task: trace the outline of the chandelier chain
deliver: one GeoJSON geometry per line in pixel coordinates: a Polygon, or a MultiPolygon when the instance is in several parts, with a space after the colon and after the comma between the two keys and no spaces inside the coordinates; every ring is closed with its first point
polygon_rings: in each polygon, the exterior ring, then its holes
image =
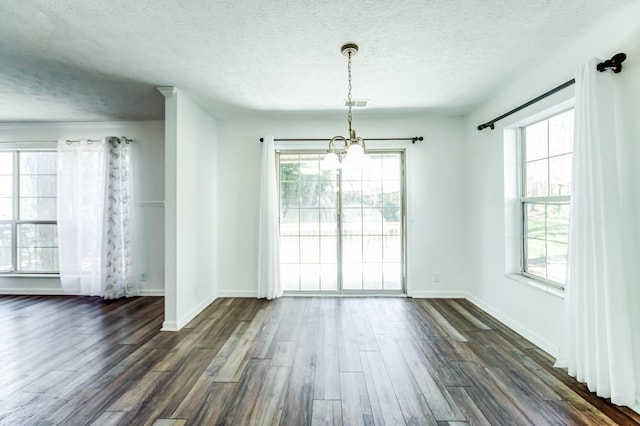
{"type": "Polygon", "coordinates": [[[351,62],[352,54],[350,51],[348,54],[348,116],[349,138],[351,137],[352,129],[352,67],[351,62]]]}

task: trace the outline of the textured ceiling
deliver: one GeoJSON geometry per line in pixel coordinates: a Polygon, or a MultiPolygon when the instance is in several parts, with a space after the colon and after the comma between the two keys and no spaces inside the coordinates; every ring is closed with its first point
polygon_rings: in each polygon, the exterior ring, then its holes
{"type": "Polygon", "coordinates": [[[434,111],[450,114],[463,114],[488,98],[492,91],[543,61],[554,52],[549,50],[568,42],[607,12],[632,0],[512,0],[191,0],[1,0],[0,5],[0,121],[92,121],[122,119],[150,119],[163,117],[163,97],[154,90],[156,86],[179,86],[220,119],[258,113],[323,115],[343,111],[346,94],[346,59],[338,51],[345,42],[358,42],[361,51],[353,60],[354,98],[371,99],[366,112],[385,114],[434,111]]]}

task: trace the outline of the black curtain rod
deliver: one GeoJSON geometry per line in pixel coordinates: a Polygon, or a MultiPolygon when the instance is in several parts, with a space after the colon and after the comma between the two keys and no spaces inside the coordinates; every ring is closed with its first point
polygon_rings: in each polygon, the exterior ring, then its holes
{"type": "MultiPolygon", "coordinates": [[[[366,141],[396,141],[411,140],[414,145],[418,141],[423,141],[424,138],[421,136],[415,136],[417,137],[401,138],[362,138],[366,141]]],[[[277,142],[284,141],[290,142],[295,141],[323,141],[328,142],[331,140],[328,138],[323,139],[311,138],[312,139],[306,138],[298,138],[282,139],[276,138],[273,140],[277,142]]],[[[259,138],[260,142],[264,142],[264,138],[259,138]]]]}
{"type": "Polygon", "coordinates": [[[550,96],[555,93],[568,87],[575,84],[575,79],[572,79],[556,87],[533,99],[485,123],[478,125],[477,129],[482,130],[488,127],[493,130],[495,127],[494,123],[507,117],[521,110],[550,96]]]}
{"type": "MultiPolygon", "coordinates": [[[[477,128],[480,131],[487,127],[493,130],[495,127],[495,122],[503,119],[523,109],[548,97],[557,92],[575,84],[575,79],[572,79],[564,83],[525,103],[485,123],[478,125],[477,128]]],[[[611,58],[600,63],[596,67],[599,72],[602,72],[610,69],[615,73],[621,72],[622,68],[622,63],[626,58],[626,53],[618,53],[611,58]]]]}

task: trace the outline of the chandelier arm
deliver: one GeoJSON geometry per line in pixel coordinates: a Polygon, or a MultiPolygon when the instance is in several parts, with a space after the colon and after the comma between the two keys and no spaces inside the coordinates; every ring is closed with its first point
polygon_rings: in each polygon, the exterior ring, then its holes
{"type": "Polygon", "coordinates": [[[334,145],[337,140],[342,140],[346,147],[347,140],[345,137],[341,136],[336,136],[332,138],[331,138],[329,142],[329,151],[336,151],[336,147],[334,145]]]}

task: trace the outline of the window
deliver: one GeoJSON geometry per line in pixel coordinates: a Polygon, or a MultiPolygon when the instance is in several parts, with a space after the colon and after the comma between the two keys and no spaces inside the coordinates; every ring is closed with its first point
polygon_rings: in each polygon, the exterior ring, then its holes
{"type": "Polygon", "coordinates": [[[299,152],[281,152],[278,156],[280,196],[280,227],[281,273],[284,291],[373,292],[401,292],[404,287],[404,211],[403,152],[367,152],[370,159],[364,170],[350,168],[346,165],[338,172],[322,170],[321,166],[325,153],[299,152]]]}
{"type": "Polygon", "coordinates": [[[56,152],[41,150],[2,150],[0,154],[0,273],[55,273],[59,271],[56,220],[56,152]]]}
{"type": "Polygon", "coordinates": [[[520,198],[522,211],[522,274],[548,282],[557,286],[564,286],[567,263],[569,216],[569,204],[570,200],[574,118],[574,111],[572,109],[530,125],[521,128],[522,185],[520,198]]]}

